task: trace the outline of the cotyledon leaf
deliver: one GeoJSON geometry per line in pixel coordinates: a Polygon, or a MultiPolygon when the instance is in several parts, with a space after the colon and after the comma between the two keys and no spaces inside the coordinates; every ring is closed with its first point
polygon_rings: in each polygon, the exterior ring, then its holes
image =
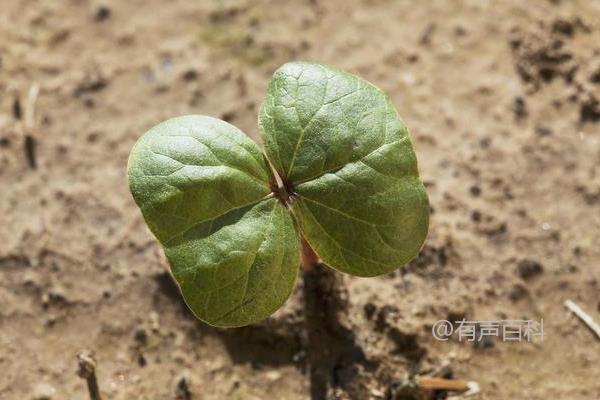
{"type": "Polygon", "coordinates": [[[283,65],[274,74],[269,84],[267,95],[262,105],[259,115],[259,125],[267,156],[271,160],[280,176],[288,181],[296,183],[308,180],[319,176],[325,172],[334,170],[363,157],[380,147],[386,140],[385,128],[389,103],[386,96],[377,88],[368,82],[346,72],[319,64],[296,62],[283,65]]]}
{"type": "Polygon", "coordinates": [[[259,124],[267,154],[279,174],[293,192],[291,208],[306,239],[326,264],[341,271],[360,276],[372,276],[387,273],[410,261],[419,251],[427,235],[429,210],[427,194],[418,174],[416,159],[407,130],[387,96],[373,85],[351,74],[323,65],[307,63],[288,63],[276,71],[269,85],[268,94],[260,110],[259,124]]]}
{"type": "Polygon", "coordinates": [[[164,244],[165,252],[187,303],[196,316],[212,325],[227,327],[241,326],[260,321],[273,313],[287,300],[293,289],[298,272],[299,260],[298,240],[290,213],[277,199],[272,198],[251,206],[234,210],[214,220],[201,224],[164,244]]]}
{"type": "Polygon", "coordinates": [[[236,128],[226,122],[206,116],[184,116],[168,120],[152,128],[138,140],[131,153],[128,165],[130,189],[149,227],[162,244],[174,275],[180,285],[185,301],[197,317],[212,325],[226,327],[246,325],[266,318],[283,304],[293,289],[299,266],[298,239],[290,213],[277,199],[272,198],[267,167],[258,146],[236,128]]]}

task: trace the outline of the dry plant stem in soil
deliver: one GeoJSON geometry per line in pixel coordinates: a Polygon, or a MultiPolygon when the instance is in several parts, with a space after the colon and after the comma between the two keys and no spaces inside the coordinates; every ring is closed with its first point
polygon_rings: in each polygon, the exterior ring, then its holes
{"type": "Polygon", "coordinates": [[[78,369],[77,373],[81,378],[85,379],[87,384],[90,400],[102,400],[99,389],[98,385],[95,371],[96,367],[96,361],[92,352],[83,350],[77,354],[78,365],[78,369]]]}
{"type": "Polygon", "coordinates": [[[320,400],[332,398],[337,390],[341,390],[353,398],[364,398],[358,396],[365,395],[366,385],[362,383],[358,371],[359,366],[366,366],[367,361],[363,351],[356,343],[355,337],[348,316],[348,292],[337,272],[323,265],[307,243],[302,239],[302,252],[304,291],[304,306],[309,349],[308,362],[311,400],[320,400]]]}

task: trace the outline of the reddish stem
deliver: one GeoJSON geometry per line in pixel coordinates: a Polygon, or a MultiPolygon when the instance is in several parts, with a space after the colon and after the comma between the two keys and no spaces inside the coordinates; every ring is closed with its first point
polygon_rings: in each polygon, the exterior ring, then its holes
{"type": "Polygon", "coordinates": [[[303,269],[305,271],[309,271],[313,269],[317,265],[320,263],[320,259],[305,239],[302,236],[301,241],[301,257],[303,269]]]}

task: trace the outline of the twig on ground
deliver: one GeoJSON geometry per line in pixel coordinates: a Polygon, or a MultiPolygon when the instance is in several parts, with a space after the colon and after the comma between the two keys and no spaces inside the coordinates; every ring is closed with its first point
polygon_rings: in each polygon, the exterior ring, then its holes
{"type": "Polygon", "coordinates": [[[37,99],[39,94],[40,87],[38,83],[33,83],[30,87],[28,94],[24,117],[25,127],[28,131],[33,129],[35,125],[35,115],[37,99]]]}
{"type": "Polygon", "coordinates": [[[469,388],[466,381],[461,380],[457,379],[450,379],[434,377],[421,377],[417,379],[419,387],[424,390],[436,390],[440,389],[461,392],[466,392],[469,388]]]}
{"type": "Polygon", "coordinates": [[[40,87],[38,83],[33,83],[30,87],[28,94],[24,117],[24,143],[25,153],[29,164],[32,169],[37,169],[36,148],[36,142],[34,133],[36,104],[39,93],[40,87]]]}
{"type": "Polygon", "coordinates": [[[564,303],[565,306],[582,321],[586,324],[589,329],[596,335],[599,340],[600,338],[600,325],[594,321],[594,319],[588,314],[583,311],[577,304],[570,300],[566,300],[564,303]]]}
{"type": "Polygon", "coordinates": [[[96,367],[96,361],[93,352],[86,350],[77,353],[78,364],[78,368],[77,375],[86,380],[89,392],[90,400],[102,400],[101,397],[98,385],[95,371],[96,367]]]}
{"type": "Polygon", "coordinates": [[[450,379],[434,377],[421,377],[416,380],[420,389],[425,391],[440,390],[445,390],[463,393],[463,395],[471,395],[479,392],[480,390],[479,386],[476,382],[460,380],[461,379],[450,379]]]}

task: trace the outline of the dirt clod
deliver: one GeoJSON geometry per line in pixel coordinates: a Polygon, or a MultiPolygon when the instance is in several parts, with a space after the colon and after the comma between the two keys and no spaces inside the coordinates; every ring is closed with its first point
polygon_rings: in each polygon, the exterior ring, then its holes
{"type": "Polygon", "coordinates": [[[111,14],[111,9],[105,5],[101,5],[96,8],[96,9],[94,17],[97,22],[102,22],[110,18],[111,14]]]}
{"type": "Polygon", "coordinates": [[[512,286],[511,287],[508,294],[510,300],[516,302],[521,300],[525,298],[529,295],[529,292],[526,287],[521,284],[517,283],[512,286]]]}
{"type": "Polygon", "coordinates": [[[176,385],[175,392],[176,400],[189,400],[193,399],[189,384],[189,377],[183,375],[176,378],[176,385]]]}
{"type": "Polygon", "coordinates": [[[385,400],[426,400],[426,398],[422,391],[419,388],[417,383],[413,380],[407,377],[400,381],[393,382],[388,388],[385,394],[385,400]]]}
{"type": "Polygon", "coordinates": [[[524,260],[519,261],[517,265],[517,273],[521,278],[525,280],[529,280],[543,273],[544,269],[541,263],[534,260],[526,259],[522,259],[524,260]]]}
{"type": "Polygon", "coordinates": [[[105,88],[108,84],[107,80],[98,74],[94,74],[87,77],[77,85],[73,92],[73,97],[79,97],[85,94],[97,92],[105,88]]]}
{"type": "Polygon", "coordinates": [[[143,327],[138,327],[135,331],[133,336],[135,341],[137,345],[142,346],[146,346],[148,343],[148,334],[147,330],[143,327]]]}
{"type": "MultiPolygon", "coordinates": [[[[600,106],[598,102],[597,92],[588,85],[588,81],[594,82],[596,74],[594,66],[598,55],[580,52],[574,48],[573,43],[577,34],[590,35],[591,29],[578,17],[571,19],[557,19],[548,24],[542,21],[535,27],[524,31],[519,28],[514,29],[509,43],[512,47],[516,70],[531,94],[537,92],[557,79],[561,79],[569,89],[570,95],[566,96],[569,100],[578,104],[579,108],[579,119],[581,123],[596,122],[600,120],[600,106]]],[[[563,102],[559,99],[555,99],[554,104],[558,105],[563,102]]]]}
{"type": "Polygon", "coordinates": [[[527,115],[527,110],[526,103],[523,97],[521,96],[517,96],[513,99],[512,108],[512,109],[516,119],[521,119],[526,117],[527,115]]]}

